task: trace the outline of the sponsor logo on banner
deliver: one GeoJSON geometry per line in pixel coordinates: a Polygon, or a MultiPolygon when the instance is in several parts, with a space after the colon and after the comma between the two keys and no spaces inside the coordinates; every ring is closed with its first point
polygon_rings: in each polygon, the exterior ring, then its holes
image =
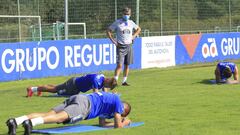
{"type": "Polygon", "coordinates": [[[223,38],[219,41],[220,43],[220,45],[218,47],[220,47],[219,51],[218,51],[217,46],[216,39],[214,38],[207,38],[207,43],[204,43],[202,46],[202,56],[205,58],[211,57],[213,58],[217,56],[219,56],[219,52],[220,50],[221,55],[226,56],[231,56],[238,55],[240,50],[239,51],[240,43],[240,38],[223,38]]]}
{"type": "Polygon", "coordinates": [[[216,44],[216,40],[213,38],[208,38],[208,40],[207,38],[208,42],[203,44],[202,49],[202,56],[205,58],[210,57],[214,57],[218,56],[217,45],[216,44]]]}
{"type": "Polygon", "coordinates": [[[58,67],[60,57],[59,52],[57,48],[53,46],[52,46],[47,49],[41,47],[37,48],[33,48],[33,49],[31,53],[29,48],[23,49],[5,49],[2,54],[1,59],[1,64],[2,68],[5,73],[10,73],[14,71],[19,72],[27,71],[40,70],[42,69],[42,65],[44,61],[46,63],[48,68],[51,69],[56,69],[57,65],[58,67]],[[54,61],[52,61],[51,56],[54,55],[55,57],[54,61]]]}
{"type": "Polygon", "coordinates": [[[188,54],[191,59],[192,59],[195,53],[195,51],[197,47],[202,36],[202,34],[192,34],[190,35],[180,35],[180,38],[185,48],[186,49],[188,54]]]}
{"type": "Polygon", "coordinates": [[[224,56],[239,55],[240,43],[240,38],[223,38],[221,42],[221,51],[224,56]]]}
{"type": "Polygon", "coordinates": [[[44,47],[24,48],[17,48],[11,49],[9,48],[1,50],[2,55],[1,56],[1,68],[3,72],[9,74],[13,72],[37,71],[46,70],[48,69],[53,70],[59,68],[61,63],[66,68],[83,67],[81,66],[88,67],[95,64],[95,66],[112,64],[116,63],[116,47],[112,44],[100,44],[96,45],[96,44],[91,45],[87,44],[79,45],[65,46],[62,48],[55,46],[44,47]]]}
{"type": "Polygon", "coordinates": [[[232,32],[230,33],[220,33],[214,34],[216,33],[210,34],[201,34],[185,35],[181,35],[177,36],[176,41],[177,39],[176,46],[176,64],[184,64],[198,62],[209,62],[225,60],[234,59],[239,59],[240,57],[240,32],[232,32]]]}
{"type": "Polygon", "coordinates": [[[142,59],[141,57],[142,63],[142,68],[161,67],[175,66],[175,36],[160,36],[158,37],[143,37],[142,40],[142,59]]]}

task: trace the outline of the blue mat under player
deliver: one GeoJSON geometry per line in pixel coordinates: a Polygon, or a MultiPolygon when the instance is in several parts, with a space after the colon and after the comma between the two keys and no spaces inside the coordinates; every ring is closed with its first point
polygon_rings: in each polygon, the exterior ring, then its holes
{"type": "MultiPolygon", "coordinates": [[[[33,130],[32,133],[36,133],[51,134],[56,134],[73,133],[78,133],[94,131],[103,130],[113,129],[113,127],[103,127],[88,125],[75,125],[71,126],[68,126],[57,128],[41,129],[37,130],[33,130]]],[[[123,128],[127,128],[140,126],[144,124],[144,122],[134,122],[129,125],[130,126],[126,126],[123,128]]]]}

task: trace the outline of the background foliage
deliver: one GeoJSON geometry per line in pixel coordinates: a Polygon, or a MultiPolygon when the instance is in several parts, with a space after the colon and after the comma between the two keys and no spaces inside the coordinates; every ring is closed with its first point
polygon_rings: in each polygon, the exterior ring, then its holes
{"type": "MultiPolygon", "coordinates": [[[[179,34],[203,32],[209,33],[212,32],[231,32],[238,31],[237,26],[239,25],[240,17],[240,4],[238,0],[160,0],[140,0],[139,11],[139,24],[143,30],[141,36],[147,36],[166,35],[179,34]]],[[[136,22],[136,11],[137,5],[136,0],[68,0],[69,10],[69,22],[82,22],[86,23],[87,29],[87,38],[106,38],[105,30],[115,19],[115,15],[118,18],[122,17],[121,10],[124,6],[128,6],[132,8],[132,19],[136,22]],[[117,10],[117,14],[115,14],[115,10],[117,10]]],[[[51,36],[54,35],[53,28],[53,24],[57,21],[64,22],[65,18],[64,7],[64,0],[19,0],[20,15],[40,15],[42,20],[43,28],[44,40],[50,40],[55,39],[51,36]]],[[[0,40],[18,41],[18,19],[0,18],[0,40]],[[10,25],[15,25],[15,27],[7,27],[10,25]]],[[[18,0],[0,0],[0,15],[18,15],[18,0]]],[[[22,35],[27,38],[24,40],[33,40],[32,36],[40,36],[33,34],[33,29],[29,27],[37,24],[37,20],[31,19],[21,19],[21,25],[22,29],[26,29],[22,35]]],[[[83,28],[80,26],[70,26],[69,29],[70,38],[83,38],[83,28]]],[[[64,28],[58,28],[62,31],[61,36],[64,36],[64,28]]]]}

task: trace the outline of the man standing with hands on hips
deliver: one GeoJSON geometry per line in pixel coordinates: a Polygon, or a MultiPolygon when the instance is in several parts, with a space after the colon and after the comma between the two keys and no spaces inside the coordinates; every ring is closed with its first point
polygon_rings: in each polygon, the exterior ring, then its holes
{"type": "Polygon", "coordinates": [[[131,20],[130,19],[131,14],[131,10],[129,7],[125,7],[123,10],[123,17],[117,20],[108,27],[107,31],[107,35],[112,42],[116,45],[117,49],[117,66],[115,70],[115,78],[117,81],[122,68],[122,64],[124,63],[124,70],[123,75],[124,77],[122,83],[123,86],[129,86],[128,82],[127,84],[127,79],[129,71],[129,65],[132,64],[133,64],[133,52],[132,47],[133,41],[136,37],[141,32],[141,28],[137,25],[131,20]],[[112,32],[116,32],[116,39],[113,38],[112,33],[112,32]]]}

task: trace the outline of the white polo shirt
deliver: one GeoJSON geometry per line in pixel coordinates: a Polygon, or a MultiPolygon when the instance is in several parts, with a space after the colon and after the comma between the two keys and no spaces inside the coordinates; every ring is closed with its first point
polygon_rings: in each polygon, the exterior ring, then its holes
{"type": "Polygon", "coordinates": [[[117,42],[121,44],[132,44],[132,40],[133,30],[136,30],[139,26],[135,24],[132,20],[124,21],[122,18],[117,20],[109,26],[109,29],[116,32],[116,34],[117,42]]]}

